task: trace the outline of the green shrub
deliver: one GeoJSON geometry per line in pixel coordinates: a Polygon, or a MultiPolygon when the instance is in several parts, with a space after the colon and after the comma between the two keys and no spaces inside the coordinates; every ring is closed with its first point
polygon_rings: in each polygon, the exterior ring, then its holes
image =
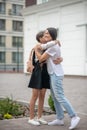
{"type": "Polygon", "coordinates": [[[49,105],[51,110],[54,111],[55,111],[54,102],[50,93],[48,100],[48,105],[49,105]]]}
{"type": "Polygon", "coordinates": [[[0,101],[0,113],[4,119],[4,117],[8,118],[11,118],[11,116],[17,116],[22,114],[23,112],[21,109],[21,105],[17,103],[18,102],[11,100],[13,99],[8,98],[2,99],[0,101]]]}

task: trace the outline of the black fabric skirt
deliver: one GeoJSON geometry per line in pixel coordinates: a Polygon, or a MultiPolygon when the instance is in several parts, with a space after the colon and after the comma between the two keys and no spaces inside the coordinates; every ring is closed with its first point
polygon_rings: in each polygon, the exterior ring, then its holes
{"type": "Polygon", "coordinates": [[[50,79],[47,69],[47,65],[48,64],[44,63],[42,68],[41,75],[41,84],[42,88],[50,89],[50,79]]]}
{"type": "Polygon", "coordinates": [[[47,71],[47,66],[45,62],[42,67],[40,66],[39,62],[37,62],[34,67],[30,80],[28,86],[29,88],[42,89],[43,88],[50,89],[50,80],[49,75],[47,71]]]}

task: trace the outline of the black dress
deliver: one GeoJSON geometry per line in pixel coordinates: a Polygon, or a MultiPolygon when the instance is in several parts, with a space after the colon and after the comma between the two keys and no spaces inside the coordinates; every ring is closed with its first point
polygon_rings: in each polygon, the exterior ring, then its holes
{"type": "Polygon", "coordinates": [[[35,52],[33,53],[32,62],[34,66],[33,72],[32,72],[30,80],[28,86],[29,88],[40,89],[44,88],[49,89],[50,89],[50,80],[49,75],[47,71],[47,67],[46,63],[43,63],[42,67],[39,62],[40,61],[35,61],[35,52]]]}

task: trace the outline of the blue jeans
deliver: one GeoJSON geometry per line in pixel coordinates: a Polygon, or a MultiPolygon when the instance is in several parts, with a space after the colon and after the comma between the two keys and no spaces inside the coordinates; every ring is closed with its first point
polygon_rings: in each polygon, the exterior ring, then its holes
{"type": "Polygon", "coordinates": [[[52,74],[50,75],[51,85],[51,92],[54,103],[55,108],[57,116],[57,119],[61,119],[60,120],[64,118],[64,112],[63,107],[64,107],[66,111],[69,115],[71,117],[77,116],[76,115],[76,114],[72,106],[68,100],[64,95],[63,86],[63,77],[65,76],[56,76],[56,74],[52,74]]]}

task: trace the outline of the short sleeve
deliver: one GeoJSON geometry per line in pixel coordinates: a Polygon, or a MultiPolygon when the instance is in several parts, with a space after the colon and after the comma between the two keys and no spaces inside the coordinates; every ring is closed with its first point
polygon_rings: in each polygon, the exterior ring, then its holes
{"type": "Polygon", "coordinates": [[[45,51],[48,55],[53,56],[56,54],[56,50],[55,52],[54,47],[51,47],[49,48],[45,51]]]}

